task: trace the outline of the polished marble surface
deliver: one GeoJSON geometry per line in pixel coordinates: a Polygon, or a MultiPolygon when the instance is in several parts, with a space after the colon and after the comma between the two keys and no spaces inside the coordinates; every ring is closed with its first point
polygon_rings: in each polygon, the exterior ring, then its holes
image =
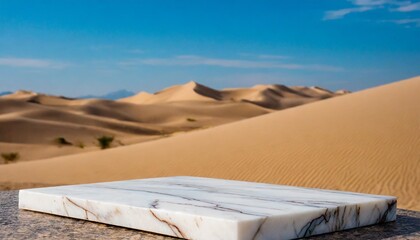
{"type": "Polygon", "coordinates": [[[169,177],[113,182],[21,190],[19,198],[19,208],[120,226],[188,239],[239,239],[243,240],[250,239],[290,239],[331,232],[396,220],[396,201],[395,197],[362,194],[257,183],[190,177],[169,177]]]}

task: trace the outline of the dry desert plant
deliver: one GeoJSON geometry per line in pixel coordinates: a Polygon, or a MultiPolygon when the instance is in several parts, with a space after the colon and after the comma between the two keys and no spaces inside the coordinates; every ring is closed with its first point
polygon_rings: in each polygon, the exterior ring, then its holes
{"type": "Polygon", "coordinates": [[[114,137],[112,136],[104,136],[106,135],[99,137],[97,138],[98,144],[101,149],[105,149],[110,148],[113,141],[114,141],[114,137]]]}
{"type": "Polygon", "coordinates": [[[55,142],[56,143],[60,146],[66,146],[73,145],[72,143],[68,141],[63,137],[59,137],[54,140],[55,142]]]}
{"type": "Polygon", "coordinates": [[[19,158],[20,156],[18,152],[10,152],[8,153],[2,153],[1,155],[4,160],[5,164],[12,163],[12,162],[16,162],[19,158]]]}

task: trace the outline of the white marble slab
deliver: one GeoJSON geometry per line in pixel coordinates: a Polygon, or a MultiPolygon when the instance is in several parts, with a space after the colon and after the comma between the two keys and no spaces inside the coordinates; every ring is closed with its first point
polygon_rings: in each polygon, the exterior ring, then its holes
{"type": "Polygon", "coordinates": [[[19,208],[126,227],[188,239],[207,240],[273,240],[298,238],[396,220],[396,197],[383,196],[266,184],[194,177],[168,177],[79,185],[21,190],[19,194],[19,208]]]}

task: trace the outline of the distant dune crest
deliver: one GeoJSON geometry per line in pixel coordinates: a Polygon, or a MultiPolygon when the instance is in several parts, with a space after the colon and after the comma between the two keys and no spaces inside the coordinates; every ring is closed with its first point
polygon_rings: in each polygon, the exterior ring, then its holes
{"type": "Polygon", "coordinates": [[[150,104],[174,102],[197,101],[209,102],[213,101],[232,102],[248,102],[263,107],[277,110],[295,106],[348,93],[351,92],[344,90],[334,92],[318,87],[289,87],[282,85],[259,85],[249,88],[235,88],[219,90],[214,89],[192,81],[183,85],[179,85],[167,88],[154,94],[143,92],[133,96],[121,99],[118,101],[136,104],[150,104]]]}
{"type": "Polygon", "coordinates": [[[245,102],[254,104],[266,108],[278,110],[337,96],[352,92],[345,90],[340,90],[335,92],[316,86],[309,87],[301,86],[295,86],[289,87],[282,85],[258,85],[248,88],[234,88],[219,90],[211,88],[193,81],[181,85],[171,86],[153,94],[146,92],[141,92],[137,94],[132,94],[132,92],[125,90],[121,90],[101,96],[90,95],[77,98],[70,98],[62,96],[56,96],[33,92],[31,91],[21,90],[14,92],[6,92],[0,97],[4,99],[10,99],[21,100],[48,105],[82,105],[94,101],[91,99],[116,100],[121,103],[144,104],[155,104],[185,102],[212,102],[216,101],[228,103],[229,102],[245,102]],[[119,95],[128,95],[132,95],[124,98],[116,99],[119,95]]]}

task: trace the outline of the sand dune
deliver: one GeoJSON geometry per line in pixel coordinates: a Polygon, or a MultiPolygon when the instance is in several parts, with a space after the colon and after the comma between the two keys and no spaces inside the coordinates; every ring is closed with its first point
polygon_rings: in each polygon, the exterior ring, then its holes
{"type": "MultiPolygon", "coordinates": [[[[185,84],[168,88],[154,94],[143,93],[118,101],[99,99],[77,99],[43,94],[27,91],[20,91],[0,97],[0,153],[7,152],[19,152],[21,161],[59,156],[61,151],[62,155],[98,150],[95,139],[103,135],[113,136],[118,140],[114,147],[129,144],[153,140],[182,132],[210,127],[261,115],[271,112],[275,109],[282,109],[322,99],[321,94],[311,96],[288,89],[294,94],[278,94],[272,97],[264,89],[256,88],[221,91],[210,88],[194,82],[190,82],[185,84]],[[56,138],[63,138],[72,143],[73,147],[62,148],[55,143],[56,138]],[[79,150],[82,145],[84,151],[79,150]]],[[[336,96],[329,91],[326,97],[336,96]]],[[[272,85],[263,88],[271,89],[272,85]]]]}
{"type": "Polygon", "coordinates": [[[43,185],[66,184],[177,175],[187,175],[256,181],[292,185],[394,195],[399,197],[399,207],[420,210],[420,157],[420,109],[417,104],[420,100],[420,77],[407,80],[363,91],[340,97],[318,102],[212,128],[158,140],[103,151],[86,153],[43,160],[0,166],[0,182],[14,186],[34,183],[43,185]]]}
{"type": "Polygon", "coordinates": [[[217,101],[222,102],[248,102],[265,108],[278,110],[296,106],[315,101],[332,97],[346,93],[342,90],[336,93],[317,87],[287,87],[283,85],[259,85],[249,88],[236,88],[232,89],[216,90],[194,82],[189,83],[168,88],[153,94],[142,92],[134,96],[118,100],[121,102],[125,102],[137,104],[152,104],[170,102],[184,102],[188,101],[213,102],[217,101]]]}
{"type": "Polygon", "coordinates": [[[126,98],[121,99],[118,101],[125,102],[141,104],[149,104],[169,102],[190,101],[208,101],[221,100],[221,96],[219,91],[191,81],[183,85],[178,85],[167,88],[154,94],[150,94],[145,92],[141,92],[134,96],[126,98]]]}
{"type": "Polygon", "coordinates": [[[59,98],[58,102],[54,101],[57,97],[44,96],[35,98],[19,96],[19,98],[10,98],[0,99],[0,152],[19,152],[22,161],[31,160],[56,156],[60,151],[63,155],[81,152],[78,146],[83,145],[85,150],[92,148],[98,150],[95,138],[105,135],[116,137],[119,143],[113,146],[117,146],[166,137],[170,134],[197,129],[205,128],[264,114],[270,111],[250,104],[241,103],[187,104],[170,104],[138,105],[102,100],[71,100],[59,98]],[[55,140],[61,136],[76,146],[63,148],[56,145],[55,140]],[[28,151],[22,151],[22,143],[28,151]],[[54,147],[59,149],[51,151],[54,147]]]}
{"type": "Polygon", "coordinates": [[[279,110],[304,104],[339,95],[329,91],[318,91],[318,87],[303,88],[299,87],[287,87],[283,85],[257,85],[251,88],[239,89],[228,89],[221,92],[225,99],[232,99],[236,101],[243,101],[252,103],[266,108],[279,110]]]}

